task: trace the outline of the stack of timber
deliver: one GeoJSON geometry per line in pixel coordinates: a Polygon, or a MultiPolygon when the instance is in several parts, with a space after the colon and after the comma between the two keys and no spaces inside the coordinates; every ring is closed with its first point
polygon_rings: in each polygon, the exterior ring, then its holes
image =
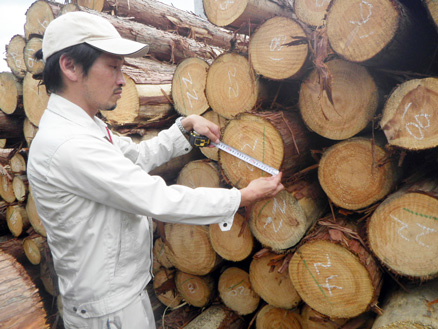
{"type": "MultiPolygon", "coordinates": [[[[438,177],[436,173],[438,136],[436,109],[438,102],[438,61],[435,54],[438,44],[438,7],[435,0],[203,0],[207,20],[154,0],[73,0],[66,4],[37,0],[27,10],[23,35],[14,35],[6,47],[6,60],[11,72],[0,72],[0,247],[5,281],[0,279],[0,298],[29,311],[18,316],[7,309],[0,313],[1,328],[21,328],[32,322],[39,328],[62,328],[62,308],[45,232],[26,179],[27,153],[49,98],[39,79],[45,65],[33,57],[40,48],[46,25],[56,17],[70,11],[86,11],[108,19],[123,37],[150,44],[150,52],[144,58],[126,59],[122,69],[127,82],[116,110],[99,114],[117,133],[140,142],[153,137],[170,126],[179,115],[201,115],[220,126],[223,142],[283,172],[284,192],[238,211],[230,231],[222,232],[218,225],[200,226],[154,222],[154,281],[146,288],[151,298],[158,328],[287,328],[293,329],[344,328],[438,328],[438,239],[438,177]],[[11,291],[19,291],[20,298],[12,296],[11,291]]],[[[151,171],[169,183],[197,187],[243,188],[266,173],[215,148],[201,148],[151,171]]]]}

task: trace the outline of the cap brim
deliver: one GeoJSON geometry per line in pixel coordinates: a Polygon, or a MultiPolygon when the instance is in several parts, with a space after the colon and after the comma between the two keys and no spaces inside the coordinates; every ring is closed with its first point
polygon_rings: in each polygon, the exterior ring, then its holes
{"type": "Polygon", "coordinates": [[[139,57],[143,56],[147,54],[149,50],[149,45],[140,43],[132,40],[120,38],[113,38],[115,39],[96,40],[90,41],[86,41],[86,43],[94,47],[103,51],[111,54],[124,56],[131,57],[139,57]]]}

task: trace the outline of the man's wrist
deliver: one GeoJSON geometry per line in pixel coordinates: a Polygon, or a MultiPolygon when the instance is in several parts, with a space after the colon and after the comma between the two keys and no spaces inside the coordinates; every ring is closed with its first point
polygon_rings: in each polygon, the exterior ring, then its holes
{"type": "Polygon", "coordinates": [[[186,117],[180,116],[182,117],[178,117],[175,122],[179,129],[184,135],[188,135],[189,133],[190,132],[186,129],[184,127],[182,123],[182,120],[186,117]]]}

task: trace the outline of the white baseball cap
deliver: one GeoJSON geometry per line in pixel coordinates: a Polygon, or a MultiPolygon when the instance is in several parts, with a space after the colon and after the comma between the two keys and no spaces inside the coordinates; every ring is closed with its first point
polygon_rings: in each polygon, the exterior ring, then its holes
{"type": "Polygon", "coordinates": [[[122,38],[114,26],[109,21],[102,17],[93,14],[77,11],[79,12],[70,12],[62,15],[51,21],[45,31],[42,44],[43,60],[45,62],[53,54],[61,50],[78,44],[85,43],[104,52],[117,55],[133,57],[137,57],[145,55],[149,51],[149,46],[132,40],[122,38]]]}

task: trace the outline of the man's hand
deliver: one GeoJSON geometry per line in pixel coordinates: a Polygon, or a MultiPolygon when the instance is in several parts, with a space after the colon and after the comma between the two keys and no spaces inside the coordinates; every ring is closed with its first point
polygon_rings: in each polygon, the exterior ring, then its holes
{"type": "Polygon", "coordinates": [[[183,127],[188,131],[195,130],[198,134],[203,135],[207,137],[216,144],[220,142],[220,129],[217,125],[201,116],[197,115],[190,115],[185,118],[181,120],[183,127]]]}
{"type": "Polygon", "coordinates": [[[248,186],[240,190],[241,194],[241,200],[240,207],[247,206],[257,201],[268,198],[271,198],[284,189],[284,187],[281,182],[282,175],[281,171],[279,174],[274,176],[268,177],[262,177],[254,180],[249,183],[248,186]]]}

